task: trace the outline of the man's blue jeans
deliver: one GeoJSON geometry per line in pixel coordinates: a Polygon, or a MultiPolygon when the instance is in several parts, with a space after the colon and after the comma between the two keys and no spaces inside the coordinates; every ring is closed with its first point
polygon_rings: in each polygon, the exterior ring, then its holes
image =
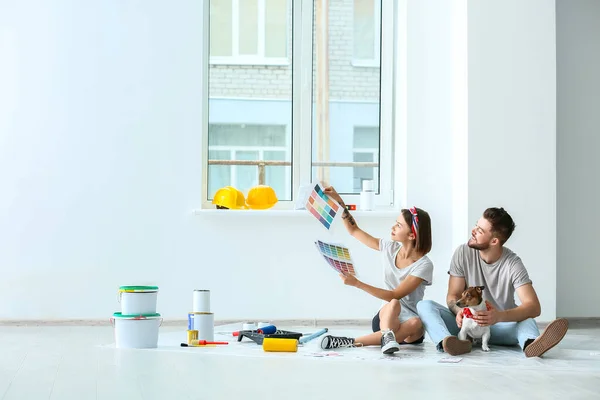
{"type": "MultiPolygon", "coordinates": [[[[417,305],[417,310],[426,331],[436,346],[438,350],[443,351],[442,344],[443,339],[448,336],[457,336],[460,330],[457,326],[455,316],[447,307],[430,300],[422,300],[417,305]]],[[[491,336],[489,344],[496,345],[518,345],[523,349],[527,340],[537,338],[540,334],[539,330],[534,319],[530,318],[520,322],[500,322],[491,326],[491,336]]]]}

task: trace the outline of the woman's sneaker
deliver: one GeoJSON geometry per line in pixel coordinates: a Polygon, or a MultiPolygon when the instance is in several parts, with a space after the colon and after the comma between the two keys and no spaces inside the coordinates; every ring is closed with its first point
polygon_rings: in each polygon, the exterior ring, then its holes
{"type": "Polygon", "coordinates": [[[323,350],[334,349],[344,347],[354,347],[354,338],[342,337],[338,337],[330,335],[325,335],[321,341],[321,347],[323,350]]]}
{"type": "Polygon", "coordinates": [[[381,344],[381,350],[383,354],[392,354],[400,350],[400,346],[396,341],[393,331],[389,330],[384,330],[386,331],[382,331],[381,344]]]}

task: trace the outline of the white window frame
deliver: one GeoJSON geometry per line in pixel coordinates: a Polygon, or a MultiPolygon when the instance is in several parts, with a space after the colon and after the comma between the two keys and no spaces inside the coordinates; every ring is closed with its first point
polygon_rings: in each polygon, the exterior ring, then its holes
{"type": "MultiPolygon", "coordinates": [[[[380,67],[381,51],[381,37],[383,32],[381,32],[381,23],[383,16],[381,13],[382,9],[382,5],[380,1],[374,0],[374,28],[375,32],[374,37],[374,59],[360,59],[355,57],[354,52],[354,46],[353,51],[352,65],[356,67],[380,67]],[[377,17],[381,15],[381,19],[377,17]]],[[[352,2],[354,8],[354,0],[352,2]]],[[[352,40],[355,40],[354,36],[352,40]]]]}
{"type": "MultiPolygon", "coordinates": [[[[312,183],[312,88],[313,62],[312,58],[313,44],[313,0],[302,0],[294,3],[293,14],[294,22],[292,36],[294,41],[292,63],[294,70],[293,74],[292,123],[292,184],[292,201],[278,201],[273,210],[292,210],[298,197],[300,184],[312,183]]],[[[394,196],[394,187],[401,183],[398,175],[394,173],[394,149],[404,151],[394,139],[394,129],[406,123],[396,121],[393,113],[405,108],[404,94],[399,94],[401,104],[397,104],[395,90],[397,76],[395,54],[398,49],[396,38],[397,34],[394,25],[398,18],[398,7],[394,0],[382,0],[381,26],[380,119],[379,192],[376,196],[376,204],[380,210],[396,209],[404,197],[404,190],[400,187],[400,196],[394,196]]],[[[203,125],[202,142],[203,177],[202,188],[202,209],[213,209],[214,207],[208,199],[208,113],[209,91],[208,79],[209,75],[209,35],[209,1],[204,1],[204,32],[203,59],[207,61],[202,66],[203,87],[202,108],[203,125]]],[[[344,201],[350,204],[358,204],[359,194],[343,194],[344,201]]],[[[400,174],[405,175],[405,167],[400,174]]],[[[403,5],[405,0],[400,0],[403,5]]]]}
{"type": "MultiPolygon", "coordinates": [[[[232,3],[232,56],[224,56],[210,57],[210,64],[215,65],[260,65],[285,66],[290,64],[289,57],[269,57],[265,56],[266,21],[266,0],[257,0],[257,7],[258,18],[257,23],[258,34],[257,51],[257,55],[239,55],[239,41],[240,11],[239,2],[245,0],[230,0],[232,3]]],[[[205,3],[209,3],[209,13],[210,11],[210,0],[205,0],[205,3]]],[[[286,38],[286,55],[288,52],[286,38]]],[[[288,8],[292,5],[288,1],[288,8]]],[[[286,11],[286,21],[288,14],[286,11]]]]}

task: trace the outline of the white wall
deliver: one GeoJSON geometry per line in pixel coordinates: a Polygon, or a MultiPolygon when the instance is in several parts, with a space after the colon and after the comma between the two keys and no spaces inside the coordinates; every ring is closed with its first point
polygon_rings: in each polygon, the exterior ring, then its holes
{"type": "Polygon", "coordinates": [[[557,312],[559,316],[574,317],[600,317],[600,293],[597,288],[600,281],[600,269],[595,251],[597,234],[600,223],[600,190],[598,183],[600,136],[600,74],[600,2],[593,0],[559,0],[556,5],[557,25],[557,181],[558,188],[557,273],[557,312]]]}
{"type": "Polygon", "coordinates": [[[434,263],[434,284],[426,290],[426,297],[445,304],[447,288],[449,262],[455,245],[452,240],[453,218],[452,202],[453,194],[453,156],[452,103],[453,99],[452,76],[453,36],[452,21],[450,17],[452,10],[452,3],[442,0],[424,2],[408,1],[408,48],[407,57],[408,67],[407,146],[409,150],[407,156],[407,200],[409,206],[415,205],[428,211],[432,220],[432,234],[433,246],[430,257],[434,263]]]}
{"type": "Polygon", "coordinates": [[[517,226],[513,235],[506,245],[520,256],[529,272],[542,306],[541,320],[552,320],[556,314],[556,126],[555,9],[553,0],[506,0],[502,1],[470,1],[468,9],[468,42],[469,128],[468,153],[469,219],[473,224],[487,207],[502,206],[511,214],[517,226]]]}
{"type": "MultiPolygon", "coordinates": [[[[212,304],[217,318],[284,318],[371,317],[380,302],[343,285],[339,279],[319,258],[312,240],[333,238],[311,218],[211,219],[191,215],[201,201],[201,54],[202,30],[201,1],[181,0],[167,4],[161,1],[102,1],[95,2],[30,0],[0,3],[0,88],[0,186],[3,190],[0,199],[0,319],[107,318],[117,309],[116,290],[122,284],[153,283],[160,286],[159,311],[169,318],[185,318],[194,288],[210,288],[213,292],[212,304]]],[[[344,234],[337,239],[348,241],[364,278],[376,284],[380,279],[378,254],[359,247],[344,234]]],[[[359,222],[374,235],[387,235],[394,217],[359,222]]]]}
{"type": "MultiPolygon", "coordinates": [[[[185,318],[194,288],[211,288],[213,309],[217,319],[342,318],[370,318],[380,302],[353,288],[343,286],[336,275],[320,260],[311,241],[319,238],[348,243],[362,278],[373,285],[381,282],[378,254],[359,245],[339,229],[331,235],[308,217],[247,217],[190,214],[200,204],[202,168],[201,151],[201,3],[193,0],[171,2],[110,0],[92,3],[73,0],[0,2],[0,188],[0,319],[108,318],[117,308],[116,292],[118,285],[150,283],[160,285],[159,310],[166,318],[185,318]]],[[[469,193],[464,195],[470,219],[491,203],[506,205],[520,225],[511,245],[523,256],[541,295],[546,320],[553,316],[554,279],[543,279],[546,273],[556,274],[554,255],[538,257],[540,247],[553,239],[553,218],[549,223],[544,214],[554,215],[553,176],[547,180],[540,172],[553,167],[553,125],[553,84],[545,79],[554,72],[546,42],[554,39],[554,29],[544,17],[548,2],[538,1],[518,8],[526,14],[501,41],[507,25],[494,19],[495,13],[512,18],[515,2],[496,2],[469,6],[469,30],[494,42],[499,56],[496,62],[472,54],[492,55],[483,42],[469,41],[469,69],[476,71],[468,85],[483,87],[469,91],[469,193]],[[511,155],[505,178],[519,183],[505,190],[489,187],[480,152],[489,151],[484,161],[501,159],[500,153],[488,149],[491,138],[501,132],[500,149],[510,146],[516,137],[526,144],[511,155]],[[536,176],[535,184],[522,183],[520,166],[536,151],[535,164],[524,176],[536,176]],[[498,68],[512,67],[506,56],[518,57],[512,73],[518,80],[497,76],[498,68]],[[491,87],[503,98],[518,93],[512,104],[500,104],[484,87],[491,87]],[[533,41],[541,42],[543,50],[527,53],[533,41]],[[518,90],[528,79],[536,82],[524,93],[518,90]],[[538,214],[539,203],[549,198],[538,214]],[[540,8],[542,17],[531,15],[540,8]]],[[[455,28],[447,19],[451,9],[441,0],[432,8],[420,2],[409,2],[408,96],[409,122],[408,201],[429,211],[434,221],[434,251],[430,254],[436,266],[435,283],[426,296],[444,302],[448,263],[454,247],[458,222],[453,217],[453,201],[460,197],[451,182],[468,180],[464,170],[456,169],[455,118],[450,110],[456,97],[446,63],[451,63],[456,37],[448,38],[455,28]]],[[[388,236],[393,218],[357,217],[362,228],[377,236],[388,236]]]]}

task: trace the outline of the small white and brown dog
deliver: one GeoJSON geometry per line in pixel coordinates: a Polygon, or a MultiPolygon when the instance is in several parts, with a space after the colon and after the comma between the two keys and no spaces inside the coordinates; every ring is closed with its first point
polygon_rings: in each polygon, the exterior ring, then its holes
{"type": "Polygon", "coordinates": [[[473,314],[478,311],[483,311],[488,309],[486,304],[483,298],[482,293],[485,288],[484,286],[468,287],[462,294],[462,296],[456,303],[457,306],[463,308],[463,315],[462,326],[458,336],[458,340],[468,340],[468,336],[472,339],[481,339],[482,343],[482,350],[486,352],[490,351],[488,344],[491,335],[489,326],[480,326],[473,318],[473,314]]]}

